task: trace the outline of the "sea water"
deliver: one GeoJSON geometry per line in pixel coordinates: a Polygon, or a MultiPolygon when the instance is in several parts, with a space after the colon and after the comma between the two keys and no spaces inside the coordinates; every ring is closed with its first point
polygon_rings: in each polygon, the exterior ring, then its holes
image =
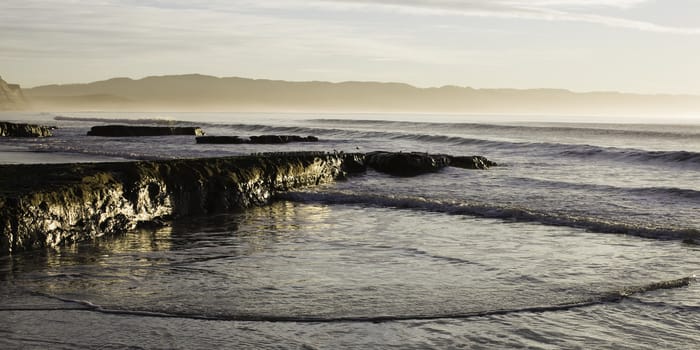
{"type": "Polygon", "coordinates": [[[58,125],[53,139],[0,139],[0,154],[4,163],[193,158],[285,151],[369,152],[374,150],[483,155],[500,165],[485,171],[447,168],[439,172],[405,179],[370,171],[335,183],[281,194],[271,205],[241,212],[179,219],[162,228],[138,230],[51,250],[16,254],[0,260],[0,348],[278,348],[282,349],[453,348],[695,348],[700,340],[700,288],[692,277],[700,271],[700,247],[687,238],[699,235],[700,183],[700,126],[686,120],[681,123],[610,121],[604,119],[489,116],[259,114],[139,113],[3,114],[1,119],[58,125]],[[320,142],[279,145],[197,145],[191,136],[116,138],[86,137],[88,127],[103,124],[200,126],[210,135],[298,134],[319,136],[320,142]]]}

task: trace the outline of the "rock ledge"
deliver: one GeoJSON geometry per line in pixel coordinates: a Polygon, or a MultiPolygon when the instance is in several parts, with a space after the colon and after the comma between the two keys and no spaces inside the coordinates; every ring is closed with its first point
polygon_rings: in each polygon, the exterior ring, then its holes
{"type": "Polygon", "coordinates": [[[55,127],[44,126],[40,125],[17,123],[4,122],[0,122],[0,136],[15,137],[48,137],[53,136],[52,131],[55,127]]]}
{"type": "Polygon", "coordinates": [[[134,227],[138,224],[176,217],[239,210],[253,206],[266,204],[276,192],[332,181],[358,169],[344,166],[345,160],[354,160],[356,155],[301,152],[285,154],[269,154],[250,156],[183,160],[149,161],[121,163],[6,165],[0,165],[0,255],[31,249],[56,246],[67,243],[125,231],[134,227]]]}
{"type": "Polygon", "coordinates": [[[181,135],[189,135],[200,136],[205,134],[200,127],[176,127],[154,126],[141,126],[119,125],[105,125],[101,126],[95,126],[86,134],[89,136],[122,137],[147,136],[158,136],[181,135]]]}

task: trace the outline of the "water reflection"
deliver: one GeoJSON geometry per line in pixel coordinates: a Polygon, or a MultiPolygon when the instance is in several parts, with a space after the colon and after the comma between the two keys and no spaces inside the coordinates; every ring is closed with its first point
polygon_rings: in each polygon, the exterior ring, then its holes
{"type": "Polygon", "coordinates": [[[142,266],[150,266],[161,263],[180,263],[201,259],[211,259],[213,251],[217,257],[224,256],[229,257],[246,256],[264,252],[286,241],[294,241],[300,238],[297,232],[304,231],[324,232],[329,230],[330,208],[318,205],[302,205],[285,201],[279,201],[267,206],[254,208],[241,212],[178,219],[167,223],[166,227],[148,228],[138,228],[123,234],[103,237],[90,241],[74,243],[54,250],[50,249],[19,253],[0,259],[0,280],[10,280],[23,273],[58,270],[65,267],[91,265],[107,267],[114,264],[116,260],[121,260],[133,267],[142,266]],[[179,251],[180,255],[165,254],[179,251]]]}
{"type": "MultiPolygon", "coordinates": [[[[541,323],[540,329],[549,330],[553,314],[563,315],[564,320],[550,329],[568,332],[577,331],[582,318],[590,328],[602,322],[618,322],[623,314],[622,326],[631,328],[647,324],[649,316],[662,314],[664,323],[675,312],[696,312],[698,303],[696,286],[634,296],[619,304],[607,303],[592,317],[576,314],[577,310],[525,313],[518,310],[595,302],[618,290],[687,276],[688,267],[700,266],[697,251],[674,242],[655,241],[615,235],[601,235],[580,230],[408,210],[303,204],[281,202],[243,212],[175,220],[166,228],[135,230],[124,235],[87,242],[52,252],[37,252],[16,258],[15,281],[0,286],[15,285],[22,291],[8,295],[30,294],[44,304],[55,299],[85,301],[119,313],[119,318],[135,322],[171,324],[186,317],[225,321],[227,325],[242,324],[231,320],[326,320],[325,327],[333,327],[340,318],[408,320],[390,323],[398,328],[409,323],[408,319],[430,319],[430,329],[446,329],[452,339],[487,317],[469,317],[468,321],[452,320],[480,313],[508,312],[489,319],[510,324],[541,323]],[[143,312],[177,315],[183,318],[155,318],[144,321],[143,312]],[[610,318],[608,310],[618,310],[610,318]]],[[[677,328],[656,324],[655,335],[671,337],[677,328]]],[[[273,334],[281,327],[312,327],[310,323],[284,322],[270,327],[273,334]]],[[[247,326],[266,328],[269,322],[245,322],[247,326]]],[[[511,330],[493,337],[517,336],[524,332],[511,330]]],[[[687,329],[698,323],[694,313],[689,318],[687,329]]],[[[80,313],[89,317],[110,317],[97,313],[80,313]]],[[[209,323],[200,327],[201,333],[208,335],[209,323]]],[[[64,309],[61,319],[69,319],[78,312],[66,316],[64,309]]],[[[187,318],[186,330],[196,321],[187,318]]]]}

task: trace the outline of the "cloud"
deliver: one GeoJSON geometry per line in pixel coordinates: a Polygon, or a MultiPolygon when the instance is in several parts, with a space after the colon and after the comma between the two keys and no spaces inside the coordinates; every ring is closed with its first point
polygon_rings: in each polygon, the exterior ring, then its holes
{"type": "Polygon", "coordinates": [[[118,0],[96,1],[8,0],[0,5],[0,31],[6,35],[0,36],[0,52],[31,53],[58,55],[79,56],[84,59],[120,56],[127,57],[177,51],[196,51],[214,47],[242,47],[247,44],[267,42],[265,31],[258,30],[271,24],[272,19],[260,16],[225,13],[191,2],[184,1],[169,3],[157,1],[142,2],[118,0]]]}
{"type": "MultiPolygon", "coordinates": [[[[583,43],[570,43],[566,22],[630,29],[625,34],[637,31],[676,34],[700,34],[700,29],[675,27],[631,18],[636,7],[661,8],[658,2],[649,0],[233,0],[1,0],[0,6],[0,68],[6,72],[13,72],[32,84],[62,81],[85,81],[118,75],[138,76],[190,72],[290,79],[321,79],[328,80],[371,79],[408,81],[421,85],[477,81],[475,77],[511,72],[504,79],[509,83],[525,63],[530,71],[542,66],[541,77],[556,63],[568,66],[582,57],[592,57],[591,53],[606,52],[599,57],[611,57],[610,50],[630,51],[629,47],[599,39],[609,31],[577,31],[583,43]],[[526,21],[556,21],[558,25],[537,27],[526,21]],[[466,21],[460,16],[496,19],[488,21],[466,21]],[[561,28],[561,32],[549,32],[550,27],[561,28]]],[[[663,57],[678,61],[697,56],[682,37],[676,40],[663,36],[649,36],[650,40],[636,50],[653,58],[661,44],[669,43],[663,57]]],[[[691,71],[695,65],[688,63],[691,71]]]]}
{"type": "MultiPolygon", "coordinates": [[[[372,62],[395,61],[430,64],[441,63],[455,59],[451,49],[417,50],[409,42],[398,40],[389,33],[378,33],[371,28],[359,28],[353,23],[341,23],[308,15],[307,7],[293,1],[275,2],[229,1],[135,0],[69,1],[63,0],[7,0],[0,4],[0,38],[0,64],[12,60],[14,66],[39,62],[44,67],[62,62],[81,61],[100,66],[118,65],[124,67],[149,64],[156,68],[202,66],[202,62],[214,62],[225,71],[234,72],[241,70],[270,67],[306,67],[312,64],[322,65],[324,69],[340,61],[350,65],[372,62]]],[[[171,68],[182,71],[189,68],[171,68]]]]}
{"type": "Polygon", "coordinates": [[[287,54],[326,56],[340,55],[353,56],[365,51],[364,57],[374,61],[403,59],[424,62],[445,61],[438,54],[424,50],[413,50],[408,43],[416,43],[412,38],[387,38],[386,33],[372,28],[364,29],[352,20],[358,13],[343,11],[349,9],[360,13],[395,12],[440,16],[473,16],[490,18],[577,22],[650,32],[677,34],[700,34],[700,28],[684,28],[601,14],[601,8],[616,11],[646,4],[651,0],[267,0],[263,1],[241,0],[112,0],[89,1],[82,0],[4,0],[0,5],[0,37],[0,53],[17,58],[50,55],[54,57],[109,58],[116,55],[135,56],[151,56],[184,51],[196,53],[212,50],[222,54],[250,55],[283,52],[287,54]]]}
{"type": "Polygon", "coordinates": [[[317,3],[329,6],[347,6],[357,8],[380,8],[403,11],[416,14],[451,15],[513,19],[578,22],[651,32],[675,34],[694,35],[700,34],[700,27],[683,27],[669,26],[646,21],[598,14],[594,11],[606,8],[627,9],[651,2],[647,0],[521,0],[466,0],[462,1],[454,0],[318,0],[317,3]]]}
{"type": "Polygon", "coordinates": [[[628,8],[649,2],[649,0],[541,0],[525,1],[519,0],[521,1],[503,1],[501,2],[514,4],[538,6],[571,6],[594,7],[605,7],[628,8]]]}

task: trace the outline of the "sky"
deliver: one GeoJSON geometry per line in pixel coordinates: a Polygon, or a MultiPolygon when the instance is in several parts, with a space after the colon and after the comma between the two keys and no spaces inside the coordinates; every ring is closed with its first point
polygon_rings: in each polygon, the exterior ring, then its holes
{"type": "Polygon", "coordinates": [[[146,76],[196,73],[225,77],[232,76],[301,81],[396,81],[423,87],[451,85],[479,88],[563,88],[575,91],[615,91],[649,93],[700,94],[700,0],[265,0],[251,1],[239,0],[1,0],[0,5],[0,75],[4,80],[27,87],[58,83],[81,83],[117,77],[141,78],[146,76]]]}

